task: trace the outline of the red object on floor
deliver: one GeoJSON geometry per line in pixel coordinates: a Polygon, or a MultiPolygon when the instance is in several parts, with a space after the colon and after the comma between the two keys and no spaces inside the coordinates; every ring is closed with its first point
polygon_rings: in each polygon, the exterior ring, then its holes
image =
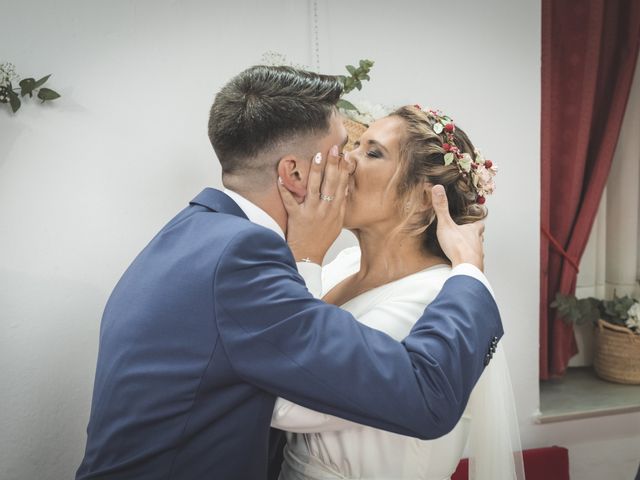
{"type": "MultiPolygon", "coordinates": [[[[523,456],[526,480],[569,480],[569,466],[568,451],[565,447],[554,446],[542,448],[523,450],[523,456]]],[[[468,459],[462,459],[450,480],[468,480],[468,459]]]]}

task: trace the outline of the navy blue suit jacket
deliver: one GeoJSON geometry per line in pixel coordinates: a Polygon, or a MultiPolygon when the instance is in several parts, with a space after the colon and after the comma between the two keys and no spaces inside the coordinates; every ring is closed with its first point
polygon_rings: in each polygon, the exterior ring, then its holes
{"type": "Polygon", "coordinates": [[[480,282],[468,276],[452,276],[402,344],[385,334],[359,324],[349,313],[311,297],[286,244],[276,233],[248,221],[239,207],[225,193],[207,188],[159,232],[125,272],[108,301],[101,324],[99,351],[85,456],[77,472],[77,479],[95,478],[148,480],[177,479],[264,480],[267,475],[271,416],[276,397],[280,396],[307,407],[371,426],[424,439],[435,438],[447,433],[459,420],[472,389],[484,367],[490,347],[503,333],[495,300],[480,282]]]}

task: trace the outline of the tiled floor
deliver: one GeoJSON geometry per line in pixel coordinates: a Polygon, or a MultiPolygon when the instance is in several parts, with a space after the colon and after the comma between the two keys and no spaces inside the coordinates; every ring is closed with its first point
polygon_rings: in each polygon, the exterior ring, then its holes
{"type": "Polygon", "coordinates": [[[627,385],[608,382],[597,377],[591,367],[569,368],[563,381],[541,382],[540,389],[541,414],[538,419],[541,423],[546,423],[565,420],[598,416],[635,411],[640,411],[640,385],[627,385]]]}

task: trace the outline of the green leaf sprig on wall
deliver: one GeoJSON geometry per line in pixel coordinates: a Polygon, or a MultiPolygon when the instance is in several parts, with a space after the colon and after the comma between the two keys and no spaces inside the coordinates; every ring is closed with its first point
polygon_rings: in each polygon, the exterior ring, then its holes
{"type": "Polygon", "coordinates": [[[53,90],[43,86],[50,78],[51,74],[45,76],[37,80],[34,78],[25,78],[20,80],[15,71],[14,65],[10,63],[2,63],[0,66],[0,104],[8,104],[14,114],[21,107],[22,103],[21,99],[27,96],[31,99],[35,93],[37,97],[42,103],[60,98],[60,94],[53,90]],[[13,85],[18,80],[18,87],[13,85]]]}
{"type": "MultiPolygon", "coordinates": [[[[338,76],[343,85],[343,95],[347,94],[355,89],[362,90],[362,81],[370,81],[369,73],[374,64],[373,60],[363,59],[359,61],[359,65],[357,68],[352,65],[347,65],[346,68],[350,75],[348,76],[338,76]]],[[[338,101],[337,106],[345,110],[357,110],[357,108],[350,102],[342,98],[338,101]]]]}

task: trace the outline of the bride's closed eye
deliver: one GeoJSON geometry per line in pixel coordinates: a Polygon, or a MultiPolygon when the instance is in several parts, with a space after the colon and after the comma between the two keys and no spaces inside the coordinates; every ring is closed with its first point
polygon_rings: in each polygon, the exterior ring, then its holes
{"type": "MultiPolygon", "coordinates": [[[[371,158],[382,158],[382,153],[376,150],[368,150],[366,153],[367,156],[371,158]]],[[[359,147],[361,142],[357,141],[355,142],[354,143],[354,149],[359,147]]]]}

